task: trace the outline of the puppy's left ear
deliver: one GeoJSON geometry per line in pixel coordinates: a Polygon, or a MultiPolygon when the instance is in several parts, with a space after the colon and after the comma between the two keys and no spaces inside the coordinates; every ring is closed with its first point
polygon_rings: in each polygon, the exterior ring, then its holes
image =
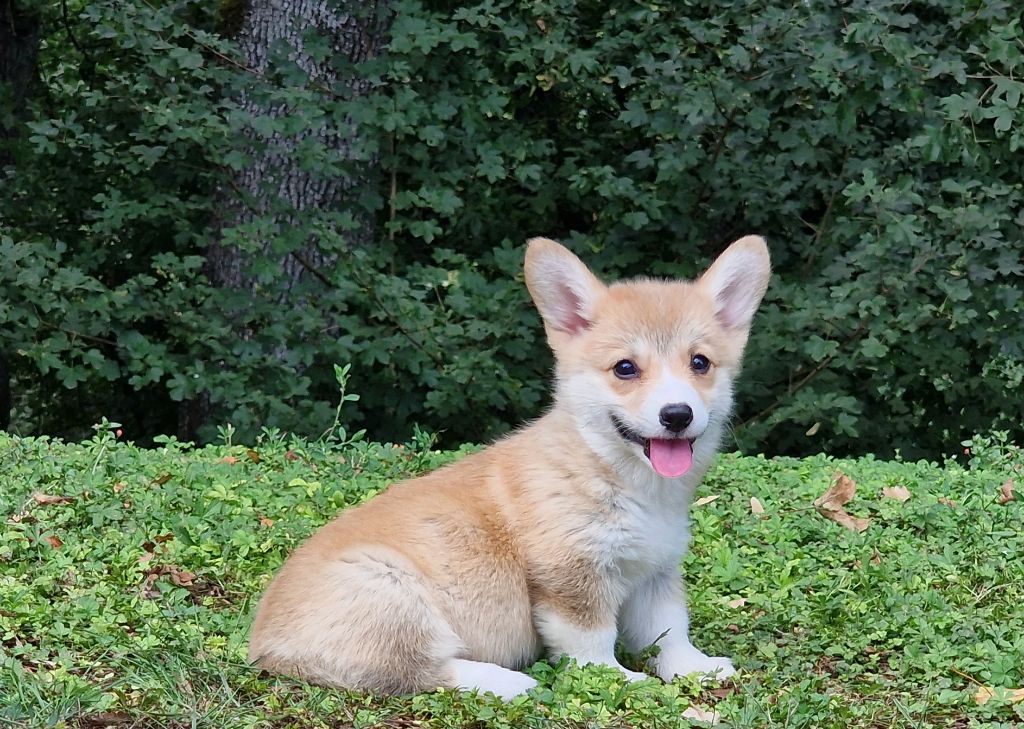
{"type": "Polygon", "coordinates": [[[759,236],[750,235],[737,240],[724,251],[697,282],[714,302],[717,318],[728,329],[746,331],[767,288],[771,272],[770,257],[765,240],[759,236]]]}

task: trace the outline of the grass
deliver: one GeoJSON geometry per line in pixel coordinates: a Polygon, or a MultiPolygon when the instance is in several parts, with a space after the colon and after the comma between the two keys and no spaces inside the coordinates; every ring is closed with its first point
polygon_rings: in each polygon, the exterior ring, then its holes
{"type": "Polygon", "coordinates": [[[432,452],[425,441],[397,447],[359,442],[307,443],[269,434],[252,448],[226,445],[195,450],[172,439],[149,451],[121,443],[103,427],[91,441],[75,444],[0,436],[0,726],[171,727],[437,726],[442,727],[686,727],[683,711],[692,705],[719,712],[722,727],[1016,727],[1024,724],[1024,704],[998,696],[980,706],[974,699],[980,685],[1012,690],[1024,684],[1024,500],[1000,503],[1000,484],[1023,469],[1020,451],[990,440],[977,440],[972,465],[834,460],[823,456],[799,460],[724,455],[697,495],[717,498],[694,508],[693,550],[683,566],[689,585],[694,641],[709,653],[731,655],[742,672],[732,683],[704,688],[687,679],[626,685],[614,670],[539,663],[531,671],[542,683],[534,694],[505,705],[488,696],[439,692],[390,700],[320,688],[257,673],[244,660],[248,626],[255,599],[291,548],[339,509],[369,497],[391,481],[435,467],[459,455],[432,452]],[[838,469],[858,482],[857,495],[846,509],[872,522],[863,533],[849,531],[819,515],[811,505],[838,469]],[[880,495],[889,486],[905,486],[912,496],[905,503],[880,495]],[[764,506],[764,514],[752,513],[751,496],[764,506]]]}

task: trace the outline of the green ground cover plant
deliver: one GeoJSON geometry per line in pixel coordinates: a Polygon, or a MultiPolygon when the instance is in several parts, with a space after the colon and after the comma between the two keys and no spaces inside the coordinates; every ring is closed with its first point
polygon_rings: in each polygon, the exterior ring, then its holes
{"type": "Polygon", "coordinates": [[[695,707],[718,712],[723,727],[1015,727],[1024,722],[1024,704],[1002,690],[1024,686],[1024,533],[1024,501],[1011,490],[1024,465],[1021,451],[993,437],[969,442],[970,463],[778,458],[723,456],[696,495],[693,550],[682,567],[688,579],[696,643],[707,651],[733,656],[741,673],[732,683],[702,687],[690,679],[625,685],[616,671],[539,663],[530,670],[542,683],[533,694],[504,705],[489,697],[444,692],[388,699],[319,688],[253,671],[244,660],[248,625],[256,598],[290,549],[338,510],[370,497],[391,482],[449,462],[466,452],[437,452],[423,435],[406,445],[382,445],[345,434],[311,443],[268,431],[250,446],[232,444],[228,430],[219,445],[196,448],[167,437],[151,450],[124,443],[109,422],[83,443],[0,436],[0,726],[211,726],[686,727],[683,711],[695,707]],[[869,523],[863,531],[848,530],[821,515],[813,506],[838,471],[857,483],[856,496],[842,508],[869,523]],[[977,703],[980,687],[994,688],[992,699],[977,703]]]}

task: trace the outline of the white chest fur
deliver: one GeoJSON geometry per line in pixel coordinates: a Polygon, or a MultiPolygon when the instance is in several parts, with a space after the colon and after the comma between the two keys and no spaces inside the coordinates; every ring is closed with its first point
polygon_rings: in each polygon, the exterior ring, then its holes
{"type": "Polygon", "coordinates": [[[629,591],[657,571],[676,568],[685,553],[689,539],[688,508],[690,495],[681,483],[644,484],[645,488],[626,491],[609,487],[601,500],[600,517],[580,526],[578,544],[597,567],[621,589],[629,591]]]}

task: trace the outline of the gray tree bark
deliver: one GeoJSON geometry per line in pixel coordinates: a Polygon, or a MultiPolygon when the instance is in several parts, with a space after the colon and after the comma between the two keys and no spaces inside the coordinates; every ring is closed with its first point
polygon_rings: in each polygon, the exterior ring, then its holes
{"type": "MultiPolygon", "coordinates": [[[[229,184],[219,189],[214,243],[207,249],[205,274],[213,286],[257,293],[257,282],[249,270],[253,259],[272,259],[280,272],[274,283],[278,302],[285,312],[306,305],[294,292],[298,284],[311,276],[321,279],[336,261],[336,254],[323,251],[313,239],[284,255],[274,253],[274,237],[256,242],[256,251],[250,254],[224,242],[220,232],[258,220],[273,229],[289,230],[299,215],[311,211],[336,209],[355,194],[362,181],[358,178],[324,178],[301,168],[295,150],[311,141],[329,148],[342,160],[355,160],[357,128],[346,120],[336,124],[329,113],[298,133],[264,138],[250,132],[254,163],[234,173],[229,184]]],[[[243,61],[257,79],[274,71],[273,50],[283,45],[289,49],[289,58],[328,99],[333,94],[349,99],[365,95],[370,85],[360,78],[340,78],[330,60],[340,57],[353,64],[374,58],[384,43],[391,16],[385,0],[249,0],[236,36],[243,55],[243,61]],[[319,61],[307,47],[311,31],[328,42],[331,54],[319,61]]],[[[179,436],[189,438],[208,416],[209,403],[186,403],[179,416],[179,436]]],[[[292,112],[286,105],[265,105],[255,94],[241,93],[239,102],[244,112],[279,120],[292,112]]],[[[358,229],[349,234],[350,245],[366,245],[377,233],[368,216],[364,216],[358,229]]],[[[238,336],[247,337],[244,328],[238,336]]]]}

